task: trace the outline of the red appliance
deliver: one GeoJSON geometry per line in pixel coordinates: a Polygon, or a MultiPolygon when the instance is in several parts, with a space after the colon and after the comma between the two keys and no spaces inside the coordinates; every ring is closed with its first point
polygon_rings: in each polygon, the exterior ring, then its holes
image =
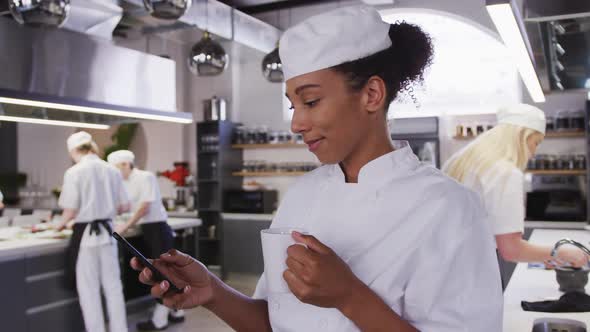
{"type": "Polygon", "coordinates": [[[186,186],[186,179],[190,174],[188,166],[189,166],[188,162],[174,162],[174,169],[161,172],[158,172],[157,175],[165,177],[174,182],[177,187],[182,187],[186,186]]]}

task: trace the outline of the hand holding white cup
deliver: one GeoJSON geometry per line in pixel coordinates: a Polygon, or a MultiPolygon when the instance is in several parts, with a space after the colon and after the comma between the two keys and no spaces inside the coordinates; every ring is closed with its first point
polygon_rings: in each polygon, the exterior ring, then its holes
{"type": "Polygon", "coordinates": [[[289,293],[290,290],[283,277],[284,271],[288,269],[286,262],[288,256],[287,249],[294,244],[299,244],[292,238],[292,232],[295,231],[304,234],[309,234],[305,230],[293,228],[269,228],[261,231],[261,236],[264,264],[264,268],[268,292],[271,293],[289,293]]]}

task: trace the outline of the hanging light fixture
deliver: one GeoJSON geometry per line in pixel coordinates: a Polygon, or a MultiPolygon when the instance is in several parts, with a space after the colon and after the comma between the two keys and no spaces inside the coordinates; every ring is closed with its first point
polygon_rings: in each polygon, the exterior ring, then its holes
{"type": "Polygon", "coordinates": [[[10,11],[14,19],[21,24],[36,26],[49,26],[58,27],[62,25],[67,17],[70,9],[70,0],[8,0],[10,11]]]}
{"type": "Polygon", "coordinates": [[[189,59],[189,67],[193,73],[199,76],[213,76],[221,74],[227,66],[229,61],[229,57],[221,45],[212,39],[209,32],[205,31],[201,40],[192,47],[189,59]]]}
{"type": "Polygon", "coordinates": [[[200,41],[193,46],[190,53],[188,61],[189,67],[192,73],[201,76],[215,76],[221,74],[226,68],[229,62],[229,56],[221,45],[212,39],[210,33],[207,31],[208,27],[208,6],[206,1],[205,9],[206,15],[206,28],[200,41]]]}
{"type": "MultiPolygon", "coordinates": [[[[284,81],[284,74],[282,69],[282,65],[279,53],[279,43],[278,40],[276,46],[269,54],[265,55],[262,61],[261,67],[263,75],[269,82],[279,83],[284,81]]],[[[281,11],[277,11],[276,26],[280,29],[281,24],[280,15],[281,11]]],[[[289,13],[289,25],[290,23],[290,11],[289,13]]]]}
{"type": "Polygon", "coordinates": [[[143,0],[145,7],[151,15],[155,17],[160,19],[175,20],[179,18],[185,14],[191,6],[192,0],[143,0]]]}
{"type": "Polygon", "coordinates": [[[279,48],[277,43],[277,47],[263,58],[262,65],[262,72],[265,78],[269,81],[275,83],[279,83],[284,81],[284,77],[281,60],[279,54],[279,48]]]}

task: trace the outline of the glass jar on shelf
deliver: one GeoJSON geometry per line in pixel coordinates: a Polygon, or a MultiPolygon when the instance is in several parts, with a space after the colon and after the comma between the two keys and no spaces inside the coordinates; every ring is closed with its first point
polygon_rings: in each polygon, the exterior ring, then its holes
{"type": "Polygon", "coordinates": [[[577,155],[573,158],[575,158],[575,169],[580,170],[585,170],[587,166],[586,156],[584,155],[577,155]]]}
{"type": "Polygon", "coordinates": [[[269,134],[269,143],[272,144],[278,144],[280,143],[279,136],[279,132],[275,131],[271,131],[269,134]]]}
{"type": "Polygon", "coordinates": [[[565,110],[563,110],[558,112],[555,121],[555,130],[558,131],[565,131],[570,130],[570,119],[569,112],[565,110]]]}
{"type": "Polygon", "coordinates": [[[546,132],[551,132],[555,131],[555,118],[551,116],[547,116],[546,119],[546,132]]]}
{"type": "Polygon", "coordinates": [[[547,155],[546,161],[546,165],[548,170],[556,170],[557,168],[557,159],[555,155],[547,155]]]}
{"type": "Polygon", "coordinates": [[[571,130],[580,131],[584,131],[585,129],[585,115],[583,110],[580,110],[576,111],[572,111],[570,114],[570,126],[571,130]]]}

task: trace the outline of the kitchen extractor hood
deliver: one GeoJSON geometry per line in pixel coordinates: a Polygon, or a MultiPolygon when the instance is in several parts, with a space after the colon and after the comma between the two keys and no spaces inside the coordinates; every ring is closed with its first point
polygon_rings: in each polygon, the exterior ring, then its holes
{"type": "MultiPolygon", "coordinates": [[[[225,39],[234,41],[265,53],[272,51],[275,47],[276,42],[280,37],[281,31],[267,23],[233,8],[217,0],[192,0],[192,4],[185,14],[175,21],[161,20],[152,17],[145,8],[143,0],[125,0],[120,3],[125,13],[114,34],[119,37],[133,39],[147,35],[198,28],[225,39]]],[[[196,40],[185,40],[181,38],[178,42],[196,42],[196,40]]]]}
{"type": "Polygon", "coordinates": [[[0,67],[4,69],[0,75],[0,103],[74,112],[85,113],[83,117],[75,116],[79,119],[92,118],[105,121],[100,115],[109,117],[109,121],[102,124],[111,125],[113,120],[145,119],[185,123],[192,123],[191,113],[177,112],[176,107],[175,63],[171,60],[116,46],[105,39],[60,29],[46,29],[23,26],[7,18],[0,18],[0,67]]]}
{"type": "Polygon", "coordinates": [[[554,91],[590,89],[590,1],[572,0],[524,0],[522,5],[524,17],[524,21],[536,62],[536,72],[545,91],[554,91]]]}

